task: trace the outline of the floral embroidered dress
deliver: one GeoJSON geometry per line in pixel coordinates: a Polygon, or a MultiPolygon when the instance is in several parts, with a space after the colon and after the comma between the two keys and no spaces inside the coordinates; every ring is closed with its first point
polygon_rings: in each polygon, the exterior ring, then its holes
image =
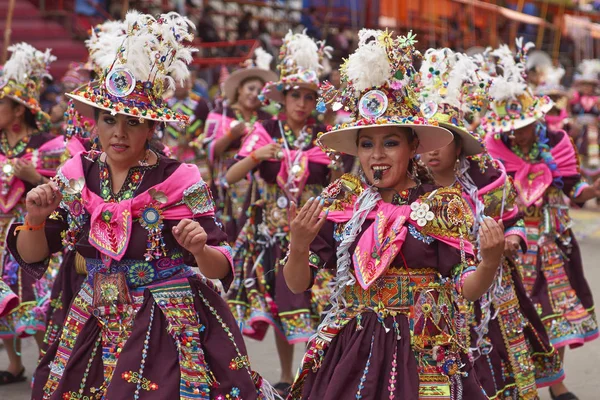
{"type": "Polygon", "coordinates": [[[19,141],[14,147],[10,147],[5,133],[3,131],[0,135],[0,277],[0,339],[7,339],[31,335],[45,329],[45,321],[51,287],[60,261],[60,257],[54,257],[42,279],[37,280],[22,271],[18,264],[6,249],[6,242],[9,238],[9,228],[12,223],[23,221],[25,208],[25,195],[35,186],[21,180],[14,175],[14,165],[19,159],[31,162],[39,173],[46,177],[54,176],[65,151],[64,137],[56,138],[49,134],[38,132],[19,141]]]}
{"type": "MultiPolygon", "coordinates": [[[[198,275],[192,268],[195,263],[193,256],[178,245],[170,230],[183,218],[192,218],[200,223],[208,235],[207,244],[231,258],[225,235],[216,225],[212,198],[196,167],[159,156],[157,165],[132,167],[119,193],[113,193],[109,168],[97,152],[89,152],[73,157],[58,171],[57,178],[63,197],[59,209],[46,221],[46,234],[51,252],[66,247],[86,262],[87,278],[70,306],[60,337],[52,343],[36,372],[32,399],[54,399],[100,397],[114,399],[164,399],[174,397],[182,399],[264,399],[261,378],[250,369],[241,334],[225,303],[209,281],[198,275]]],[[[27,264],[16,256],[23,270],[38,278],[44,274],[46,262],[27,264]]],[[[9,245],[15,255],[16,239],[12,236],[9,245]]],[[[232,279],[230,275],[223,280],[226,287],[232,279]]]]}
{"type": "Polygon", "coordinates": [[[562,131],[544,133],[542,129],[532,150],[528,155],[519,154],[518,149],[511,149],[505,138],[494,135],[487,136],[486,145],[490,154],[504,164],[507,172],[513,176],[518,195],[517,202],[524,218],[528,250],[520,255],[520,266],[523,286],[541,318],[553,345],[558,348],[568,345],[577,347],[599,336],[592,295],[584,276],[580,249],[571,228],[571,222],[563,195],[575,198],[587,185],[580,175],[577,155],[571,139],[562,131]]]}
{"type": "Polygon", "coordinates": [[[383,201],[378,192],[364,186],[357,176],[345,175],[330,186],[321,194],[330,202],[328,220],[312,244],[309,261],[314,268],[324,268],[336,271],[336,285],[332,295],[332,306],[319,327],[316,337],[310,341],[299,372],[290,395],[289,399],[487,399],[469,362],[469,330],[463,309],[457,304],[465,277],[475,270],[472,244],[466,239],[474,218],[458,190],[423,184],[397,194],[392,205],[383,201]]]}
{"type": "MultiPolygon", "coordinates": [[[[543,325],[531,301],[527,296],[522,284],[518,269],[514,262],[504,259],[491,288],[475,305],[475,319],[471,336],[477,376],[488,396],[492,399],[516,398],[523,399],[538,399],[537,387],[549,386],[565,378],[558,352],[553,348],[543,325]]],[[[472,180],[484,215],[497,219],[502,215],[506,235],[518,235],[526,243],[526,234],[522,217],[516,204],[516,194],[512,182],[500,164],[486,155],[471,157],[467,173],[472,180]]],[[[475,211],[478,207],[473,204],[469,193],[463,188],[463,192],[475,211]]]]}
{"type": "Polygon", "coordinates": [[[258,166],[258,174],[264,182],[263,196],[250,207],[249,216],[236,241],[234,249],[235,280],[227,297],[231,311],[242,326],[242,333],[259,341],[264,338],[269,325],[273,326],[277,333],[285,337],[289,343],[304,342],[313,334],[320,318],[320,314],[328,299],[330,274],[319,275],[319,281],[311,292],[295,295],[290,291],[280,270],[283,265],[281,261],[287,252],[289,241],[288,207],[293,200],[301,207],[309,198],[318,196],[329,181],[329,158],[314,143],[321,126],[308,126],[297,140],[282,120],[268,120],[258,125],[252,133],[246,137],[241,147],[239,157],[246,157],[253,151],[269,143],[281,143],[283,150],[282,160],[266,160],[258,166]]]}
{"type": "Polygon", "coordinates": [[[217,106],[208,116],[205,126],[204,141],[209,164],[211,169],[211,188],[216,198],[217,215],[223,224],[231,244],[238,236],[246,220],[246,208],[256,200],[256,190],[251,190],[253,181],[251,173],[247,179],[243,179],[232,185],[228,185],[225,180],[226,171],[235,163],[235,156],[239,153],[243,138],[232,141],[227,149],[217,158],[214,153],[214,145],[216,141],[226,135],[234,123],[245,123],[247,127],[247,135],[251,135],[255,125],[261,121],[272,119],[272,115],[259,109],[251,120],[246,122],[241,114],[230,107],[217,106]]]}

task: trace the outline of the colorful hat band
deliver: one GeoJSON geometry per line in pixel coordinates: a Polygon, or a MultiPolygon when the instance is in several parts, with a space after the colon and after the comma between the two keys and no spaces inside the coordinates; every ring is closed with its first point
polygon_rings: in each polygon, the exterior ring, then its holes
{"type": "Polygon", "coordinates": [[[38,87],[33,81],[29,81],[26,86],[18,84],[14,80],[6,81],[0,79],[0,98],[7,96],[12,98],[30,108],[34,114],[40,111],[41,107],[37,98],[39,94],[37,92],[38,87]]]}

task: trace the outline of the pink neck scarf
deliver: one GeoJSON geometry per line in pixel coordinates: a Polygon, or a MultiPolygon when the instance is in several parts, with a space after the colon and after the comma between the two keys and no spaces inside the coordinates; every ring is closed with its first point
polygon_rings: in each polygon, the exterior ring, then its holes
{"type": "MultiPolygon", "coordinates": [[[[30,152],[27,152],[21,156],[10,159],[4,155],[0,154],[0,165],[12,162],[19,159],[33,163],[37,172],[43,176],[48,177],[52,177],[56,175],[56,170],[45,169],[43,163],[45,153],[58,154],[64,153],[65,149],[72,155],[77,154],[85,150],[79,139],[72,138],[65,145],[65,140],[63,136],[58,136],[30,152]]],[[[0,211],[5,214],[10,212],[18,203],[25,193],[25,183],[13,174],[9,177],[4,177],[5,182],[3,183],[8,189],[5,195],[0,192],[0,211]]]]}
{"type": "Polygon", "coordinates": [[[563,136],[559,143],[550,150],[557,167],[553,172],[544,162],[531,163],[517,156],[504,144],[500,138],[496,139],[490,134],[486,140],[486,146],[491,156],[499,160],[504,164],[506,171],[515,173],[515,185],[517,189],[520,201],[527,207],[533,204],[541,205],[545,191],[552,184],[553,178],[563,176],[572,176],[578,174],[578,163],[576,154],[571,140],[567,134],[563,132],[563,136]]]}
{"type": "MultiPolygon", "coordinates": [[[[395,205],[379,200],[374,209],[368,213],[367,218],[375,221],[361,234],[353,255],[354,272],[357,280],[363,289],[370,287],[379,277],[383,275],[393,261],[399,254],[408,232],[407,222],[418,230],[422,229],[409,218],[412,208],[408,205],[395,205]]],[[[336,223],[344,223],[350,220],[354,212],[354,205],[348,205],[343,211],[330,211],[327,219],[336,223]]],[[[460,250],[460,239],[435,235],[430,236],[460,250]]],[[[473,255],[473,245],[465,239],[464,244],[465,253],[473,255]]],[[[416,203],[422,203],[418,199],[416,203]]]]}
{"type": "MultiPolygon", "coordinates": [[[[268,161],[280,161],[280,169],[277,178],[277,183],[291,199],[297,199],[302,192],[306,182],[310,174],[308,166],[309,163],[315,163],[329,166],[330,160],[324,152],[319,147],[313,147],[305,151],[301,150],[292,150],[288,151],[282,150],[283,156],[281,160],[277,160],[273,159],[268,161]],[[291,172],[293,174],[292,185],[299,190],[297,193],[291,193],[287,184],[291,172]],[[294,163],[292,167],[297,169],[297,171],[289,171],[288,165],[294,163]]],[[[245,138],[238,154],[241,157],[247,157],[254,151],[268,144],[275,142],[260,123],[255,125],[254,131],[245,138]]]]}
{"type": "MultiPolygon", "coordinates": [[[[181,164],[174,173],[164,181],[131,199],[113,203],[107,203],[100,197],[84,185],[81,194],[83,205],[90,215],[90,223],[89,242],[94,247],[104,256],[103,260],[107,265],[112,260],[120,261],[126,252],[131,237],[132,221],[142,216],[142,212],[152,205],[161,214],[164,219],[179,220],[179,219],[214,215],[214,210],[197,214],[193,214],[189,207],[182,202],[184,191],[194,185],[204,183],[196,166],[188,164],[181,164]],[[157,198],[164,200],[159,202],[157,198]]],[[[80,155],[71,159],[61,168],[61,172],[67,182],[85,181],[80,155]]]]}

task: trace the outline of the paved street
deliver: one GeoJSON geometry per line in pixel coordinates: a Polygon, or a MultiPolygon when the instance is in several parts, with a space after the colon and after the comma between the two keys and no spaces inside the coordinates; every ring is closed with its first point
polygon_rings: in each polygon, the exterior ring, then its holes
{"type": "MultiPolygon", "coordinates": [[[[598,377],[600,373],[600,340],[597,340],[580,349],[567,351],[566,368],[567,378],[566,382],[571,391],[578,395],[581,400],[595,400],[600,398],[598,377]]],[[[600,302],[600,269],[597,264],[600,259],[600,211],[580,210],[572,213],[576,223],[575,229],[582,248],[587,278],[594,291],[596,302],[600,302]]],[[[247,340],[251,361],[254,368],[273,383],[277,381],[278,376],[278,362],[276,356],[273,338],[271,334],[262,342],[247,340]]],[[[28,389],[30,382],[0,387],[0,400],[29,400],[28,389]]],[[[24,355],[26,359],[27,374],[29,377],[34,369],[36,360],[34,340],[29,339],[24,342],[24,355]]],[[[302,352],[302,348],[296,345],[296,361],[299,362],[302,352]]],[[[548,390],[541,390],[541,400],[549,400],[548,390]]],[[[6,358],[4,353],[0,351],[0,366],[4,365],[6,358]]]]}

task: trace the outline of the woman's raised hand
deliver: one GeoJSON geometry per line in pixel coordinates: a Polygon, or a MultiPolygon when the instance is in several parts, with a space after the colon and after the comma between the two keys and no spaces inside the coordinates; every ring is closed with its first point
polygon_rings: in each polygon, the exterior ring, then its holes
{"type": "Polygon", "coordinates": [[[278,153],[281,149],[281,145],[274,143],[270,143],[254,151],[255,157],[262,161],[270,159],[275,159],[279,158],[278,153]]]}
{"type": "Polygon", "coordinates": [[[26,207],[28,220],[31,225],[41,225],[51,213],[56,210],[62,198],[62,196],[56,183],[52,181],[48,183],[40,185],[28,192],[26,199],[26,207]]]}
{"type": "Polygon", "coordinates": [[[490,268],[497,268],[500,264],[502,255],[503,255],[505,243],[504,230],[504,226],[502,221],[497,222],[492,218],[487,217],[484,218],[480,228],[480,248],[482,261],[490,268]]]}
{"type": "Polygon", "coordinates": [[[324,200],[320,197],[309,199],[298,213],[296,204],[292,202],[289,209],[291,242],[290,246],[302,250],[307,250],[326,221],[328,212],[319,217],[323,210],[324,200]]]}

